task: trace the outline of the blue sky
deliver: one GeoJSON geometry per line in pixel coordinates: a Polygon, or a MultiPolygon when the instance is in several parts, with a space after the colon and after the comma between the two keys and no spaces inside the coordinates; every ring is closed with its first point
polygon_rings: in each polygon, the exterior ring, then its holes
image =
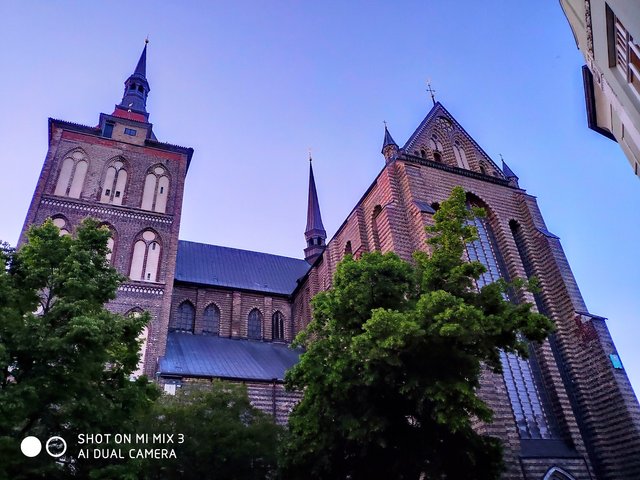
{"type": "Polygon", "coordinates": [[[307,181],[307,151],[311,147],[325,228],[332,235],[383,165],[380,149],[385,119],[396,141],[403,144],[432,106],[424,85],[429,77],[438,98],[495,161],[502,154],[529,193],[536,195],[549,230],[559,236],[591,313],[605,316],[635,390],[640,391],[640,353],[637,349],[640,271],[636,266],[640,225],[637,205],[640,186],[617,145],[587,129],[580,68],[583,62],[558,2],[422,1],[413,2],[340,1],[330,2],[274,1],[204,2],[91,2],[69,1],[1,2],[0,99],[0,142],[2,154],[0,238],[15,244],[47,150],[47,117],[52,117],[95,126],[100,112],[110,113],[121,98],[123,83],[134,67],[145,38],[149,34],[148,77],[151,87],[148,107],[158,140],[194,147],[195,151],[186,186],[181,232],[184,239],[300,257],[304,246],[307,181]]]}

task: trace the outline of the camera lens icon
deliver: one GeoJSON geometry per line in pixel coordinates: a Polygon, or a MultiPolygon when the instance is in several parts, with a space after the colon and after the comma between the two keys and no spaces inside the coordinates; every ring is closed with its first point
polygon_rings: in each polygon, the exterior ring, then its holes
{"type": "Polygon", "coordinates": [[[51,457],[56,458],[61,457],[66,452],[67,448],[66,441],[62,437],[58,436],[53,436],[48,439],[45,445],[45,450],[51,457]]]}

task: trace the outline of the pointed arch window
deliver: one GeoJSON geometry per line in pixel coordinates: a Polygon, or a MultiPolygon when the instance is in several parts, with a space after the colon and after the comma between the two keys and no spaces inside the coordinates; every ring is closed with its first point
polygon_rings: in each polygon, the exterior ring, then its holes
{"type": "Polygon", "coordinates": [[[279,311],[275,311],[272,316],[272,336],[273,340],[284,340],[285,336],[284,329],[284,315],[279,311]]]}
{"type": "Polygon", "coordinates": [[[262,313],[256,308],[252,309],[248,316],[247,330],[247,334],[248,338],[253,339],[262,339],[262,313]]]}
{"type": "Polygon", "coordinates": [[[203,313],[203,334],[215,335],[219,335],[220,317],[220,311],[216,304],[209,304],[205,309],[203,313]]]}
{"type": "Polygon", "coordinates": [[[116,233],[115,229],[110,225],[105,223],[100,226],[109,230],[110,235],[107,241],[107,247],[108,251],[106,255],[106,258],[109,263],[111,263],[111,261],[115,245],[115,241],[116,233]]]}
{"type": "MultiPolygon", "coordinates": [[[[520,437],[526,439],[548,439],[553,437],[530,362],[516,354],[501,351],[500,356],[503,369],[503,377],[520,437]]],[[[477,229],[477,239],[467,245],[467,255],[471,261],[477,261],[484,265],[486,270],[477,281],[478,289],[497,280],[505,275],[504,263],[497,247],[495,236],[487,219],[477,217],[468,222],[477,229]]],[[[469,202],[469,206],[485,207],[476,202],[469,202]]]]}
{"type": "MultiPolygon", "coordinates": [[[[146,351],[149,329],[147,324],[142,330],[139,335],[137,339],[140,345],[139,356],[139,360],[135,371],[131,373],[130,378],[132,381],[144,374],[144,366],[146,355],[146,351]]],[[[124,316],[131,318],[136,318],[140,317],[143,313],[141,309],[136,307],[127,312],[124,316]]]]}
{"type": "Polygon", "coordinates": [[[466,154],[462,145],[457,139],[454,143],[454,153],[458,167],[466,169],[470,169],[469,164],[467,159],[466,154]]]}
{"type": "Polygon", "coordinates": [[[434,160],[438,162],[442,162],[443,145],[442,144],[436,135],[432,135],[429,144],[430,148],[431,148],[434,160]]]}
{"type": "Polygon", "coordinates": [[[170,182],[167,170],[163,166],[159,165],[152,168],[146,175],[144,187],[141,208],[147,210],[153,211],[161,213],[165,213],[169,191],[170,182]]]}
{"type": "Polygon", "coordinates": [[[101,193],[100,202],[105,203],[111,203],[115,205],[122,205],[128,176],[124,164],[121,160],[116,160],[107,168],[101,193]]]}
{"type": "Polygon", "coordinates": [[[79,198],[82,192],[86,175],[88,168],[88,162],[85,155],[79,151],[75,151],[68,156],[63,160],[58,178],[54,192],[54,195],[63,196],[67,196],[73,198],[79,198]]]}
{"type": "Polygon", "coordinates": [[[133,251],[130,272],[130,278],[134,280],[152,282],[156,282],[158,278],[161,249],[158,235],[154,232],[146,229],[135,243],[133,251]]]}
{"type": "Polygon", "coordinates": [[[351,241],[347,241],[345,247],[344,251],[344,255],[353,255],[352,245],[351,241]]]}
{"type": "Polygon", "coordinates": [[[374,247],[375,250],[380,251],[381,249],[379,230],[380,215],[382,211],[382,207],[378,204],[374,209],[372,215],[372,231],[374,247]]]}
{"type": "Polygon", "coordinates": [[[570,474],[566,471],[558,467],[552,467],[545,475],[542,480],[575,480],[575,477],[570,474]]]}
{"type": "Polygon", "coordinates": [[[195,321],[195,309],[190,301],[186,300],[181,303],[175,311],[170,323],[170,330],[177,331],[193,333],[195,321]]]}

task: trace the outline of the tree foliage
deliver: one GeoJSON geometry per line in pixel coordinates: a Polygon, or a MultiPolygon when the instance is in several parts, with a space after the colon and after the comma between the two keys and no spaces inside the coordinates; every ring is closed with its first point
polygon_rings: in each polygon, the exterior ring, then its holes
{"type": "MultiPolygon", "coordinates": [[[[176,459],[132,461],[128,471],[137,473],[132,478],[157,480],[214,478],[218,480],[253,480],[269,478],[275,469],[278,443],[282,428],[277,426],[270,417],[251,405],[244,386],[215,380],[212,385],[205,385],[202,390],[179,390],[175,396],[162,396],[140,423],[139,431],[172,434],[174,442],[170,447],[175,449],[176,459]],[[184,443],[177,443],[179,434],[183,436],[184,443]]],[[[109,475],[103,478],[113,478],[109,475]]]]}
{"type": "Polygon", "coordinates": [[[502,470],[500,441],[479,434],[472,428],[476,421],[491,422],[492,412],[478,396],[479,380],[483,367],[500,373],[500,351],[516,352],[526,357],[528,340],[543,341],[553,327],[546,317],[531,311],[531,304],[517,304],[506,299],[508,292],[530,286],[521,280],[509,285],[501,280],[478,289],[476,281],[486,269],[481,263],[464,261],[465,246],[478,237],[469,220],[484,213],[478,209],[468,210],[464,191],[458,186],[435,214],[433,226],[428,227],[430,252],[417,252],[411,265],[392,254],[369,253],[356,261],[349,256],[338,265],[332,288],[313,298],[313,321],[296,341],[307,349],[300,362],[287,374],[287,387],[304,391],[304,396],[290,417],[289,432],[283,447],[282,478],[351,479],[379,478],[392,479],[445,478],[496,479],[502,470]]]}
{"type": "Polygon", "coordinates": [[[134,419],[158,397],[158,390],[143,377],[135,381],[129,380],[138,363],[139,334],[149,319],[148,315],[127,317],[106,311],[104,304],[115,297],[116,290],[122,279],[106,260],[108,229],[99,227],[95,220],[85,220],[74,237],[61,235],[51,221],[29,230],[27,243],[16,252],[3,246],[0,256],[0,416],[0,478],[86,478],[91,470],[99,469],[105,462],[78,458],[76,440],[79,433],[132,432],[134,419]],[[68,442],[68,452],[56,462],[44,452],[35,458],[24,457],[19,451],[22,438],[33,435],[43,442],[53,436],[60,436],[68,442]]]}

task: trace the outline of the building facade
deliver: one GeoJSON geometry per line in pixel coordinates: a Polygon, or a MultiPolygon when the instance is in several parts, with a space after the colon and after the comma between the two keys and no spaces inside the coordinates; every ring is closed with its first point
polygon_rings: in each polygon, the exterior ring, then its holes
{"type": "Polygon", "coordinates": [[[63,234],[72,234],[82,217],[99,218],[112,232],[110,262],[128,278],[108,308],[128,315],[147,310],[152,318],[144,334],[146,341],[141,371],[156,379],[169,394],[177,389],[205,386],[214,379],[246,383],[251,401],[283,423],[300,394],[283,390],[284,371],[296,362],[300,353],[287,345],[311,321],[310,300],[318,292],[330,288],[337,263],[347,254],[357,257],[368,251],[394,252],[408,261],[414,251],[426,248],[425,226],[455,185],[464,187],[470,204],[485,208],[487,217],[474,221],[480,238],[467,247],[467,258],[482,262],[488,270],[478,282],[480,287],[499,278],[538,277],[541,291],[510,300],[531,303],[556,323],[557,331],[542,345],[530,345],[530,359],[502,354],[503,375],[483,374],[481,394],[495,412],[495,422],[477,428],[504,441],[507,479],[640,479],[640,409],[603,318],[588,312],[557,237],[548,230],[534,198],[519,186],[519,179],[505,163],[498,167],[441,103],[437,102],[401,149],[385,127],[382,170],[329,241],[321,217],[313,170],[310,165],[305,259],[299,259],[178,240],[184,181],[194,150],[157,141],[145,107],[150,85],[146,78],[146,45],[134,72],[126,81],[123,98],[111,115],[101,114],[97,128],[49,119],[49,148],[24,227],[52,218],[63,234]]]}
{"type": "Polygon", "coordinates": [[[577,46],[584,55],[586,64],[583,68],[583,76],[588,126],[597,132],[618,142],[627,157],[636,176],[640,175],[640,2],[632,0],[559,0],[571,27],[577,46]]]}

